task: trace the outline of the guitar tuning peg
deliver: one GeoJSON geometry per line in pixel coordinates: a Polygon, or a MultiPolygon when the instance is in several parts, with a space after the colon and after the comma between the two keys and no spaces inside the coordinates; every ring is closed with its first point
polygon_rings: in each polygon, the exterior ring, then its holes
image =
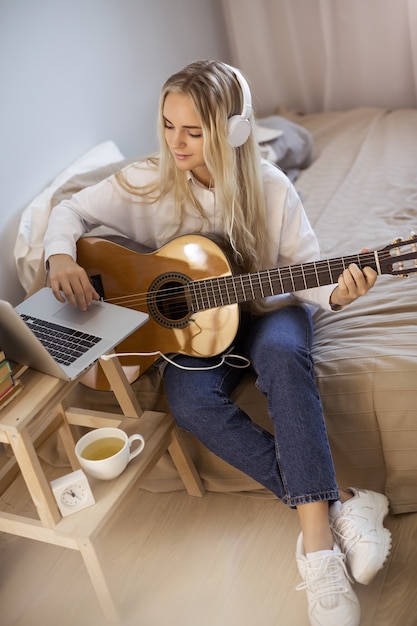
{"type": "MultiPolygon", "coordinates": [[[[413,240],[410,246],[412,252],[415,253],[417,252],[417,242],[416,244],[417,237],[416,233],[413,231],[411,231],[410,234],[410,238],[413,240]]],[[[414,267],[417,268],[417,258],[415,258],[414,261],[414,267]]]]}

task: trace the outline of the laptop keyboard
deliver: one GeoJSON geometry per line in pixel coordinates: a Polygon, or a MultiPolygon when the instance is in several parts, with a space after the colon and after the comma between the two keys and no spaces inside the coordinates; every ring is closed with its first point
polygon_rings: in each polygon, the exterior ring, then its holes
{"type": "Polygon", "coordinates": [[[100,337],[69,328],[23,314],[20,315],[31,330],[57,362],[63,365],[69,365],[85,353],[90,348],[97,344],[101,339],[100,337]]]}

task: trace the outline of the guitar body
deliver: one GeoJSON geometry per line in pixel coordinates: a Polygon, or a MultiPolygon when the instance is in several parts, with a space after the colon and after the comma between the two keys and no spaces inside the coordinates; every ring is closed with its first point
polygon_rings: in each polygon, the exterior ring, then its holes
{"type": "MultiPolygon", "coordinates": [[[[96,289],[106,301],[149,313],[149,321],[116,347],[117,353],[128,352],[153,353],[159,351],[164,354],[180,353],[198,357],[205,357],[217,355],[229,347],[237,333],[239,322],[239,304],[232,304],[195,312],[190,309],[185,287],[191,281],[231,275],[231,267],[223,250],[212,240],[199,234],[178,237],[154,252],[139,252],[109,240],[92,237],[79,239],[77,246],[77,261],[87,272],[96,289]]],[[[122,363],[131,380],[143,373],[160,357],[156,355],[123,357],[122,363]]],[[[99,365],[91,376],[82,381],[97,389],[109,389],[107,381],[99,365]]]]}

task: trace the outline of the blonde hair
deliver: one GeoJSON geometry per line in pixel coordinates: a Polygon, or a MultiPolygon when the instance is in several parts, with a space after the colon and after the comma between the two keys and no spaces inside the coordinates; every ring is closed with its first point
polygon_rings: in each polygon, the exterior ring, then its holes
{"type": "MultiPolygon", "coordinates": [[[[121,171],[117,176],[117,180],[123,189],[150,202],[156,201],[168,193],[173,193],[179,220],[186,202],[191,202],[204,220],[204,210],[191,192],[186,173],[178,169],[165,139],[165,129],[163,110],[166,95],[172,92],[190,95],[201,124],[204,141],[203,156],[214,185],[217,206],[222,210],[226,233],[236,258],[246,270],[255,271],[264,268],[268,231],[266,223],[266,213],[260,165],[261,161],[258,147],[253,132],[242,146],[234,148],[230,145],[227,135],[227,119],[242,112],[243,94],[232,68],[218,61],[198,61],[187,66],[166,81],[161,91],[159,108],[158,131],[160,146],[160,154],[146,160],[158,170],[157,180],[153,184],[139,188],[132,186],[121,171]]],[[[253,130],[254,122],[251,114],[250,122],[253,130]]]]}

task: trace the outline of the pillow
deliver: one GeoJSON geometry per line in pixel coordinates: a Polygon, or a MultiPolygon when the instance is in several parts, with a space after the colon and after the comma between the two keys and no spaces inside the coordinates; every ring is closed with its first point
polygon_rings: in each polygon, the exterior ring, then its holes
{"type": "Polygon", "coordinates": [[[268,117],[257,119],[257,125],[268,129],[273,129],[281,131],[280,135],[267,142],[268,147],[272,149],[275,155],[274,162],[288,174],[294,180],[300,169],[306,168],[311,162],[313,147],[313,137],[305,128],[286,119],[280,116],[273,115],[268,117]]]}
{"type": "Polygon", "coordinates": [[[54,193],[51,200],[51,209],[65,199],[71,198],[74,194],[83,189],[98,183],[124,168],[126,166],[139,160],[138,158],[134,158],[130,159],[125,159],[107,164],[101,167],[87,172],[79,173],[69,179],[61,186],[54,193]]]}
{"type": "Polygon", "coordinates": [[[96,146],[74,162],[56,177],[53,182],[38,195],[23,211],[19,225],[14,250],[14,255],[18,276],[23,287],[27,293],[34,280],[43,252],[43,240],[51,208],[53,208],[52,199],[55,192],[76,174],[88,172],[110,163],[119,162],[124,158],[116,145],[111,141],[106,141],[96,146]]]}

